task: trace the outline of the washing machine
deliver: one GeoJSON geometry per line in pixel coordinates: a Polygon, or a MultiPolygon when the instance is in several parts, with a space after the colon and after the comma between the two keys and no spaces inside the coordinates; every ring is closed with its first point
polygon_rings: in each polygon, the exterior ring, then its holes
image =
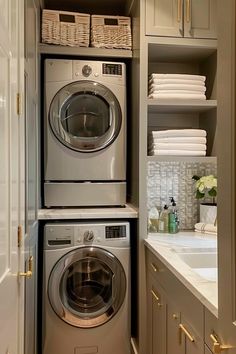
{"type": "Polygon", "coordinates": [[[130,235],[128,222],[114,222],[74,223],[50,223],[45,225],[44,232],[44,258],[43,293],[43,321],[42,325],[43,337],[42,342],[43,354],[126,354],[130,354],[130,235]]]}
{"type": "Polygon", "coordinates": [[[126,67],[124,63],[80,60],[49,59],[45,60],[45,103],[44,126],[44,203],[46,207],[101,206],[115,206],[124,205],[126,201],[126,67]]]}

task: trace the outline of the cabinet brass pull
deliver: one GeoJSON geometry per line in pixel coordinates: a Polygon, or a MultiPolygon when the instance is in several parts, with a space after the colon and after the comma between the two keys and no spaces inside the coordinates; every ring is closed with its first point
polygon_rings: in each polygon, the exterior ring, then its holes
{"type": "Polygon", "coordinates": [[[180,23],[181,21],[181,19],[182,15],[181,17],[182,11],[182,0],[178,0],[178,4],[177,7],[178,5],[177,14],[177,22],[180,23]]]}
{"type": "Polygon", "coordinates": [[[225,350],[233,348],[232,346],[226,345],[221,345],[216,334],[214,333],[213,332],[210,336],[211,340],[213,341],[213,345],[212,350],[214,354],[218,354],[225,350]]]}
{"type": "Polygon", "coordinates": [[[181,333],[182,331],[191,342],[195,342],[194,338],[193,337],[188,331],[183,324],[179,324],[180,336],[180,345],[181,343],[181,333]]]}
{"type": "Polygon", "coordinates": [[[191,19],[191,0],[186,0],[186,19],[187,23],[189,23],[191,19]]]}
{"type": "Polygon", "coordinates": [[[156,293],[152,290],[151,289],[151,293],[157,302],[159,303],[159,298],[156,293]]]}
{"type": "Polygon", "coordinates": [[[28,271],[24,272],[19,272],[19,276],[29,278],[31,278],[33,274],[33,256],[30,256],[28,263],[28,271]]]}
{"type": "Polygon", "coordinates": [[[154,272],[158,272],[159,270],[157,266],[153,263],[151,263],[151,266],[154,272]]]}

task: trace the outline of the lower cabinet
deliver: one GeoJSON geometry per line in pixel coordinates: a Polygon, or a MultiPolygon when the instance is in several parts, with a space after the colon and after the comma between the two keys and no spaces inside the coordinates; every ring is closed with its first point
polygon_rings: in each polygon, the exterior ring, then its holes
{"type": "Polygon", "coordinates": [[[204,307],[178,280],[167,268],[151,255],[148,250],[147,259],[147,289],[148,293],[147,297],[148,337],[148,354],[204,354],[204,307]]]}
{"type": "Polygon", "coordinates": [[[205,350],[204,354],[213,354],[211,350],[206,346],[208,345],[205,345],[205,350]]]}

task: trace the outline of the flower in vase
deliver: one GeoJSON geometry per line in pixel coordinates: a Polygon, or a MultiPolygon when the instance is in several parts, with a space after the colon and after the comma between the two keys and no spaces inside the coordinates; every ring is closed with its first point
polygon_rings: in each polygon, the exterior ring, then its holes
{"type": "Polygon", "coordinates": [[[213,204],[215,203],[215,199],[217,195],[217,178],[212,175],[203,176],[201,177],[195,175],[191,178],[196,181],[195,183],[196,191],[196,195],[195,195],[197,199],[201,199],[205,198],[210,197],[212,198],[212,202],[213,204]]]}

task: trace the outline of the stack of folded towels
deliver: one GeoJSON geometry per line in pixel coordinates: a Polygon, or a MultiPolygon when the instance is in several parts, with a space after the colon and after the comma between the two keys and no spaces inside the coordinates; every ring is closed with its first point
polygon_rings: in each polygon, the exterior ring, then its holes
{"type": "Polygon", "coordinates": [[[178,130],[173,130],[151,131],[149,138],[149,155],[158,155],[187,156],[206,156],[207,143],[206,138],[206,131],[199,129],[176,129],[178,130]]]}
{"type": "Polygon", "coordinates": [[[206,99],[206,94],[205,96],[206,88],[205,83],[206,77],[198,75],[178,74],[157,74],[153,73],[150,77],[149,84],[149,98],[160,99],[195,99],[206,99]]]}

